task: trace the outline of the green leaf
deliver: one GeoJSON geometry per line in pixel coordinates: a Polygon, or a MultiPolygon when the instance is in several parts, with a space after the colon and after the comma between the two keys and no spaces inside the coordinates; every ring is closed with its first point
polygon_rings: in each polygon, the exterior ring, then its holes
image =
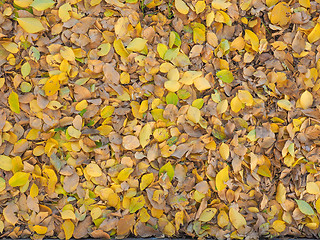
{"type": "Polygon", "coordinates": [[[166,97],[166,101],[168,105],[169,104],[177,105],[178,101],[179,101],[178,97],[175,93],[171,92],[169,92],[166,97]]]}
{"type": "Polygon", "coordinates": [[[11,110],[14,112],[18,114],[20,113],[20,109],[19,100],[18,94],[13,91],[12,91],[8,98],[8,102],[11,110]]]}
{"type": "Polygon", "coordinates": [[[222,80],[223,82],[227,83],[231,83],[234,79],[233,75],[232,74],[229,70],[223,69],[225,70],[222,70],[218,72],[217,72],[216,76],[222,80]]]}
{"type": "Polygon", "coordinates": [[[315,214],[313,209],[312,208],[308,203],[303,200],[294,200],[297,202],[299,210],[304,214],[307,215],[313,215],[315,214]]]}
{"type": "Polygon", "coordinates": [[[170,180],[172,180],[174,176],[174,169],[170,162],[167,163],[163,166],[161,167],[159,171],[159,175],[160,175],[165,172],[166,172],[170,180]]]}

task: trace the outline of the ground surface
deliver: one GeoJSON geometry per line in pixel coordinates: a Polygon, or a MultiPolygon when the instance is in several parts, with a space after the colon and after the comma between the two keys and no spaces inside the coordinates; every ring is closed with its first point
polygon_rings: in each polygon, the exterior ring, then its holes
{"type": "Polygon", "coordinates": [[[31,236],[36,239],[55,237],[63,238],[156,237],[206,237],[248,239],[277,236],[318,237],[320,205],[319,146],[320,127],[319,92],[320,1],[236,0],[191,1],[187,0],[125,0],[0,0],[0,227],[0,237],[26,238],[31,236]]]}

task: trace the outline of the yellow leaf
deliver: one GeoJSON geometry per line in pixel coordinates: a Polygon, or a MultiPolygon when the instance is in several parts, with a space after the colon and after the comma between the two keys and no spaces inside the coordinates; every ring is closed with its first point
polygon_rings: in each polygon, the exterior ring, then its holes
{"type": "Polygon", "coordinates": [[[34,182],[30,189],[30,196],[34,198],[38,196],[39,190],[38,186],[37,186],[34,182]]]}
{"type": "Polygon", "coordinates": [[[113,112],[114,112],[115,108],[114,106],[105,106],[101,111],[101,117],[103,118],[107,118],[111,116],[112,116],[113,112]]]}
{"type": "Polygon", "coordinates": [[[91,177],[100,177],[102,174],[101,168],[95,163],[90,163],[90,165],[89,163],[85,169],[86,173],[91,177]]]}
{"type": "Polygon", "coordinates": [[[252,106],[254,102],[253,98],[250,92],[246,90],[239,90],[237,95],[240,101],[246,105],[247,106],[252,106]]]}
{"type": "Polygon", "coordinates": [[[187,85],[191,85],[193,84],[195,79],[200,78],[202,76],[202,72],[200,71],[186,71],[185,73],[184,71],[182,78],[178,81],[181,83],[187,85]]]}
{"type": "Polygon", "coordinates": [[[277,221],[274,221],[272,225],[273,229],[280,233],[281,232],[283,232],[285,230],[286,226],[284,221],[280,220],[275,220],[277,221]]]}
{"type": "Polygon", "coordinates": [[[113,44],[115,50],[117,54],[121,56],[123,58],[127,58],[129,55],[128,51],[125,48],[121,40],[122,39],[116,39],[113,44]]]}
{"type": "Polygon", "coordinates": [[[29,180],[30,173],[20,172],[18,172],[14,174],[9,180],[9,185],[13,187],[22,186],[26,184],[29,180]]]}
{"type": "Polygon", "coordinates": [[[150,216],[145,208],[142,208],[140,211],[139,216],[139,220],[142,222],[148,222],[150,218],[150,216]]]}
{"type": "MultiPolygon", "coordinates": [[[[211,12],[207,14],[206,19],[206,26],[209,27],[210,27],[213,22],[215,18],[215,14],[214,11],[211,11],[211,12]]],[[[213,34],[215,35],[214,32],[213,34]]],[[[211,33],[212,35],[212,32],[211,33]]]]}
{"type": "Polygon", "coordinates": [[[301,96],[300,99],[300,104],[303,109],[307,109],[311,107],[313,103],[313,96],[310,92],[306,90],[301,96]]]}
{"type": "Polygon", "coordinates": [[[101,3],[102,0],[91,0],[90,3],[91,6],[95,6],[101,3]]]}
{"type": "Polygon", "coordinates": [[[246,41],[250,41],[252,48],[254,51],[258,52],[259,48],[259,39],[255,33],[250,30],[246,29],[245,32],[245,39],[246,41]]]}
{"type": "Polygon", "coordinates": [[[6,189],[6,180],[1,177],[0,178],[0,193],[6,189]]]}
{"type": "Polygon", "coordinates": [[[223,228],[229,224],[229,218],[227,213],[223,210],[222,209],[218,215],[217,220],[217,222],[219,227],[223,228]]]}
{"type": "Polygon", "coordinates": [[[141,196],[131,198],[131,200],[129,208],[130,213],[134,213],[143,207],[144,207],[145,203],[145,200],[143,195],[139,195],[141,196]]]}
{"type": "Polygon", "coordinates": [[[17,20],[19,24],[26,32],[31,33],[36,33],[41,31],[45,29],[39,19],[33,18],[17,18],[17,20]]]}
{"type": "Polygon", "coordinates": [[[147,111],[148,109],[148,100],[143,100],[141,103],[139,110],[139,113],[143,113],[147,111]]]}
{"type": "Polygon", "coordinates": [[[240,51],[243,49],[244,49],[245,45],[245,39],[244,41],[243,37],[239,36],[240,37],[235,38],[231,44],[230,49],[234,49],[240,51]]]}
{"type": "Polygon", "coordinates": [[[165,235],[167,235],[171,237],[172,236],[175,234],[175,229],[174,225],[170,222],[168,222],[163,231],[165,235]]]}
{"type": "Polygon", "coordinates": [[[74,210],[68,209],[64,210],[61,212],[61,218],[65,220],[68,219],[70,219],[75,220],[76,218],[75,213],[72,211],[74,210]]]}
{"type": "Polygon", "coordinates": [[[175,0],[175,6],[178,12],[181,12],[179,13],[186,15],[184,14],[188,14],[189,10],[189,8],[186,3],[182,0],[175,0]]]}
{"type": "Polygon", "coordinates": [[[200,91],[207,90],[205,89],[210,89],[211,87],[210,83],[209,82],[206,78],[202,77],[198,77],[200,78],[196,78],[194,81],[194,84],[196,88],[200,91]]]}
{"type": "Polygon", "coordinates": [[[286,198],[286,190],[284,186],[281,182],[279,182],[277,187],[276,200],[277,202],[281,204],[285,202],[286,198]]]}
{"type": "Polygon", "coordinates": [[[99,52],[98,50],[97,55],[99,56],[104,56],[108,54],[111,48],[111,44],[109,43],[104,43],[102,44],[98,47],[99,52]]]}
{"type": "Polygon", "coordinates": [[[167,128],[158,128],[154,130],[153,135],[154,139],[159,142],[162,142],[168,139],[169,137],[169,132],[167,128]]]}
{"type": "Polygon", "coordinates": [[[199,14],[204,11],[206,7],[206,3],[203,1],[198,1],[195,5],[196,14],[199,14]]]}
{"type": "Polygon", "coordinates": [[[136,38],[132,40],[127,46],[127,50],[139,52],[143,50],[145,47],[148,40],[140,38],[136,38]]]}
{"type": "Polygon", "coordinates": [[[15,4],[20,7],[22,8],[26,8],[29,7],[29,6],[32,2],[32,0],[14,0],[14,4],[15,4]]]}
{"type": "Polygon", "coordinates": [[[72,126],[70,126],[66,129],[68,130],[66,131],[69,135],[70,136],[76,138],[80,138],[81,134],[81,132],[77,129],[72,126]]]}
{"type": "Polygon", "coordinates": [[[140,188],[141,192],[142,191],[152,183],[154,179],[154,177],[153,173],[148,173],[150,174],[146,174],[141,177],[140,188]]]}
{"type": "Polygon", "coordinates": [[[228,107],[228,101],[229,100],[226,99],[222,100],[222,101],[218,103],[217,108],[217,113],[220,114],[225,113],[227,111],[228,107]]]}
{"type": "Polygon", "coordinates": [[[263,176],[271,178],[271,176],[272,176],[270,171],[268,167],[269,166],[263,165],[262,165],[258,168],[257,173],[263,176]]]}
{"type": "Polygon", "coordinates": [[[217,213],[217,209],[215,208],[206,208],[201,214],[199,218],[199,221],[206,222],[210,221],[215,215],[217,213]]]}
{"type": "Polygon", "coordinates": [[[281,27],[286,25],[289,23],[291,16],[291,10],[287,3],[283,2],[280,2],[273,8],[269,16],[271,23],[276,25],[280,25],[281,27]]]}
{"type": "Polygon", "coordinates": [[[227,144],[223,143],[222,143],[219,148],[219,152],[221,157],[222,157],[223,160],[227,160],[229,157],[230,152],[229,147],[227,144]]]}
{"type": "Polygon", "coordinates": [[[41,235],[46,234],[47,230],[47,227],[45,226],[36,225],[32,227],[34,228],[33,229],[36,233],[41,235]]]}
{"type": "Polygon", "coordinates": [[[306,189],[307,193],[312,194],[319,194],[320,192],[320,190],[318,184],[317,184],[314,182],[307,182],[306,187],[306,189]]]}
{"type": "Polygon", "coordinates": [[[235,97],[231,100],[231,110],[236,113],[240,111],[243,107],[243,105],[239,98],[237,96],[235,97]]]}
{"type": "Polygon", "coordinates": [[[169,91],[171,92],[175,92],[179,90],[181,86],[179,82],[177,81],[166,81],[164,84],[165,88],[169,91]]]}
{"type": "Polygon", "coordinates": [[[72,11],[72,9],[69,3],[66,3],[61,6],[60,6],[58,11],[58,15],[61,19],[62,22],[64,22],[68,21],[71,17],[69,11],[72,11]]]}
{"type": "Polygon", "coordinates": [[[113,131],[113,127],[108,125],[102,125],[97,128],[97,129],[101,135],[106,136],[107,136],[113,131]]]}
{"type": "Polygon", "coordinates": [[[48,190],[46,191],[50,194],[54,192],[55,191],[55,187],[58,180],[56,174],[54,170],[49,168],[45,168],[43,171],[44,174],[48,180],[47,188],[48,190]]]}
{"type": "Polygon", "coordinates": [[[131,168],[125,168],[121,170],[118,175],[117,178],[120,181],[125,181],[129,178],[130,174],[135,170],[131,168]]]}
{"type": "Polygon", "coordinates": [[[191,106],[189,106],[189,108],[187,112],[187,117],[191,122],[195,123],[199,123],[201,118],[201,113],[199,109],[195,107],[191,106]]]}
{"type": "Polygon", "coordinates": [[[12,159],[9,157],[4,155],[0,155],[0,169],[2,169],[6,171],[11,171],[13,166],[12,163],[12,159]]]}
{"type": "Polygon", "coordinates": [[[120,80],[121,84],[129,84],[130,82],[130,74],[126,72],[122,72],[120,75],[120,80]]]}
{"type": "Polygon", "coordinates": [[[101,208],[100,207],[96,207],[92,209],[90,214],[93,220],[97,219],[101,216],[102,212],[101,208]]]}
{"type": "MultiPolygon", "coordinates": [[[[159,55],[163,60],[166,52],[167,52],[168,48],[167,46],[161,43],[160,42],[157,46],[157,51],[159,55]]],[[[179,0],[181,1],[183,0],[179,0]]]]}
{"type": "Polygon", "coordinates": [[[52,76],[50,79],[49,78],[46,82],[43,88],[44,91],[47,96],[51,96],[55,94],[60,88],[60,84],[59,79],[57,75],[54,75],[56,76],[52,76]]]}
{"type": "Polygon", "coordinates": [[[2,88],[4,86],[5,82],[5,78],[0,78],[0,88],[2,88]]]}
{"type": "Polygon", "coordinates": [[[217,175],[216,176],[216,187],[218,191],[221,191],[226,188],[227,185],[224,183],[227,182],[229,179],[229,166],[226,166],[226,167],[219,171],[217,175]]]}
{"type": "Polygon", "coordinates": [[[60,53],[62,57],[63,58],[68,61],[73,62],[75,59],[75,55],[73,50],[72,49],[72,48],[65,46],[63,46],[62,48],[61,46],[60,53]]]}
{"type": "Polygon", "coordinates": [[[87,100],[83,100],[78,103],[77,104],[75,107],[75,108],[77,111],[81,111],[87,108],[88,107],[88,103],[87,100]]]}
{"type": "Polygon", "coordinates": [[[31,67],[29,63],[30,62],[25,62],[21,67],[21,73],[24,78],[29,75],[31,71],[31,67]]]}
{"type": "Polygon", "coordinates": [[[148,145],[148,144],[150,141],[150,137],[152,134],[152,129],[149,123],[147,123],[141,130],[139,134],[139,140],[142,147],[143,148],[148,145]]]}
{"type": "Polygon", "coordinates": [[[210,150],[215,150],[216,149],[216,145],[215,141],[212,141],[208,143],[205,145],[205,149],[206,148],[210,150]]]}
{"type": "Polygon", "coordinates": [[[266,0],[266,5],[269,7],[273,6],[278,3],[279,0],[266,0]]]}
{"type": "Polygon", "coordinates": [[[228,8],[230,5],[231,7],[231,2],[230,2],[227,0],[213,0],[212,3],[211,2],[213,8],[219,10],[224,10],[228,8]]]}
{"type": "Polygon", "coordinates": [[[19,48],[17,44],[13,42],[6,42],[2,43],[2,46],[8,51],[12,53],[17,53],[19,50],[19,48]]]}
{"type": "Polygon", "coordinates": [[[299,4],[304,7],[306,8],[310,8],[311,4],[310,5],[310,0],[299,0],[299,4]]]}
{"type": "Polygon", "coordinates": [[[319,214],[320,212],[320,198],[318,198],[315,204],[316,209],[319,214]]]}
{"type": "Polygon", "coordinates": [[[226,25],[231,26],[232,24],[231,18],[230,18],[228,14],[223,11],[217,11],[216,13],[215,20],[218,22],[228,24],[226,25]]]}
{"type": "Polygon", "coordinates": [[[206,38],[205,34],[205,30],[201,29],[196,27],[196,28],[193,29],[193,40],[195,44],[202,44],[204,42],[206,38]]]}
{"type": "Polygon", "coordinates": [[[317,23],[315,27],[313,29],[308,36],[308,41],[311,43],[313,43],[319,40],[320,38],[320,23],[317,23]]]}
{"type": "Polygon", "coordinates": [[[229,217],[232,224],[236,229],[238,229],[242,227],[245,227],[246,225],[247,224],[245,219],[235,208],[231,207],[229,211],[229,217]]]}
{"type": "Polygon", "coordinates": [[[71,220],[67,220],[62,224],[62,228],[64,231],[66,240],[69,240],[72,236],[74,231],[74,227],[75,229],[73,222],[71,220]]]}
{"type": "Polygon", "coordinates": [[[56,3],[52,0],[34,0],[30,6],[31,6],[38,11],[43,11],[53,6],[56,3]]]}
{"type": "Polygon", "coordinates": [[[277,103],[277,105],[281,108],[285,109],[285,110],[289,111],[291,110],[293,106],[290,101],[289,101],[286,99],[281,99],[283,100],[279,100],[277,103]]]}
{"type": "Polygon", "coordinates": [[[19,97],[18,94],[13,91],[12,91],[9,96],[8,99],[9,106],[12,111],[18,114],[20,113],[19,97]]]}

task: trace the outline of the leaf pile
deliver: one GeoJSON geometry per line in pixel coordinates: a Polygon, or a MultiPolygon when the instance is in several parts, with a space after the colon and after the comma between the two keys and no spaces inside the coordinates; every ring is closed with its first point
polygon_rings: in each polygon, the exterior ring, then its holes
{"type": "Polygon", "coordinates": [[[320,1],[300,0],[287,1],[273,0],[79,0],[0,0],[0,237],[41,239],[45,237],[72,238],[123,238],[128,236],[153,237],[207,237],[243,239],[255,239],[274,236],[319,237],[320,191],[320,108],[320,52],[320,1]]]}

